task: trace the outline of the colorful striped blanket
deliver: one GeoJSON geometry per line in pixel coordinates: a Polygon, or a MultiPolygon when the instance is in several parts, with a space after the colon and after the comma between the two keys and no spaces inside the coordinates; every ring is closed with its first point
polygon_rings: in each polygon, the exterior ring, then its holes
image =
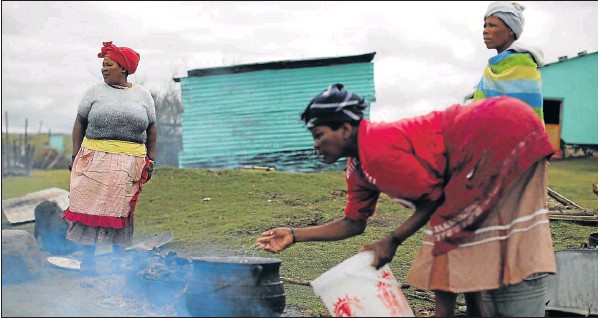
{"type": "Polygon", "coordinates": [[[512,50],[506,50],[501,53],[489,59],[489,63],[485,69],[481,80],[477,86],[472,100],[476,100],[505,95],[517,98],[525,102],[532,107],[539,117],[544,121],[543,110],[542,81],[540,72],[536,63],[531,54],[516,52],[512,50]]]}

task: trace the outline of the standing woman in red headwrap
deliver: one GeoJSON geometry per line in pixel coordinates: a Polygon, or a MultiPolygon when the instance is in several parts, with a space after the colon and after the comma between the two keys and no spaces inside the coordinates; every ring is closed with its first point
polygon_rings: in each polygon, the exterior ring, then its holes
{"type": "Polygon", "coordinates": [[[72,133],[73,153],[69,168],[71,172],[69,206],[63,213],[63,218],[71,222],[66,235],[67,239],[82,244],[84,253],[81,265],[81,272],[91,275],[97,274],[95,263],[95,252],[97,244],[111,244],[114,256],[111,264],[114,271],[122,270],[124,248],[132,244],[134,225],[134,210],[143,184],[150,180],[153,170],[157,130],[154,100],[146,88],[128,81],[128,75],[135,73],[141,56],[132,49],[125,47],[118,47],[110,42],[104,42],[98,57],[103,59],[101,71],[104,81],[91,87],[84,95],[78,106],[72,133]]]}

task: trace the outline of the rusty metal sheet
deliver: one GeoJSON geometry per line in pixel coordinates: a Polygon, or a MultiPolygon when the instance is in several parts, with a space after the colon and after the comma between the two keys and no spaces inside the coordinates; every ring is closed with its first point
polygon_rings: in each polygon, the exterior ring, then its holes
{"type": "Polygon", "coordinates": [[[556,275],[551,275],[549,280],[546,310],[576,314],[584,316],[598,315],[598,249],[583,249],[556,250],[557,271],[556,275]]]}

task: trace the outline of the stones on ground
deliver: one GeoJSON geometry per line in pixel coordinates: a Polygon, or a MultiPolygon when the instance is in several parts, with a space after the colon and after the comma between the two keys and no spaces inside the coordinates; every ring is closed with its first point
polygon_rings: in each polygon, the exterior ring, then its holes
{"type": "Polygon", "coordinates": [[[34,211],[35,222],[34,227],[34,236],[38,242],[40,249],[54,255],[67,255],[79,249],[78,245],[70,240],[66,239],[66,234],[69,224],[67,220],[62,219],[63,210],[56,201],[50,200],[44,200],[35,206],[34,211]]]}
{"type": "Polygon", "coordinates": [[[28,231],[22,230],[2,230],[2,284],[20,283],[37,277],[41,271],[44,264],[44,257],[35,238],[28,231]]]}

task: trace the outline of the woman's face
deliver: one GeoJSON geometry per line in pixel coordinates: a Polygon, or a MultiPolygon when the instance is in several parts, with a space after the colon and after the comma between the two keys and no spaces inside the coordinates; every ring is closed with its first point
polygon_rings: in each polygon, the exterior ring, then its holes
{"type": "Polygon", "coordinates": [[[325,163],[330,164],[335,162],[344,155],[345,139],[343,135],[345,128],[342,126],[338,129],[336,131],[327,126],[322,125],[320,126],[316,126],[310,129],[314,142],[314,147],[325,163]]]}
{"type": "Polygon", "coordinates": [[[122,83],[122,79],[127,77],[125,75],[125,70],[116,62],[106,55],[103,60],[102,65],[101,72],[105,83],[110,84],[118,84],[122,83]]]}
{"type": "Polygon", "coordinates": [[[511,30],[500,18],[494,16],[490,16],[485,19],[483,33],[483,39],[485,44],[488,49],[497,49],[498,53],[500,53],[510,47],[514,40],[514,34],[511,30]]]}

